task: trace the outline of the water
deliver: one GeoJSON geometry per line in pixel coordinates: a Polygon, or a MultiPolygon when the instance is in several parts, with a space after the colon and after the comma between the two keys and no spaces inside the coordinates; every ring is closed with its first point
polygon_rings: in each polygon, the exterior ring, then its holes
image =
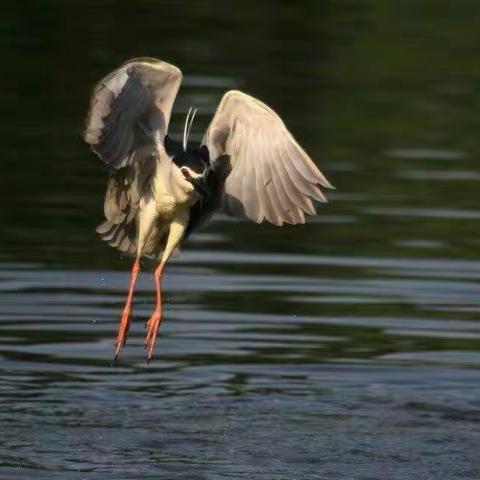
{"type": "Polygon", "coordinates": [[[5,479],[136,479],[140,478],[237,479],[480,479],[480,259],[478,96],[478,28],[471,20],[480,12],[477,2],[402,1],[320,2],[149,2],[63,2],[53,0],[6,4],[0,22],[2,58],[2,188],[0,194],[0,478],[5,479]],[[99,241],[92,230],[101,219],[105,171],[81,141],[82,124],[92,84],[117,64],[135,55],[153,55],[178,64],[186,77],[174,111],[172,131],[178,133],[189,105],[200,107],[194,135],[199,139],[222,92],[230,88],[242,88],[273,105],[337,189],[319,215],[301,228],[258,226],[220,216],[190,241],[182,254],[169,266],[165,281],[166,311],[153,363],[144,365],[144,322],[153,309],[152,264],[145,263],[136,299],[132,329],[120,362],[112,366],[113,341],[127,285],[130,262],[99,241]]]}

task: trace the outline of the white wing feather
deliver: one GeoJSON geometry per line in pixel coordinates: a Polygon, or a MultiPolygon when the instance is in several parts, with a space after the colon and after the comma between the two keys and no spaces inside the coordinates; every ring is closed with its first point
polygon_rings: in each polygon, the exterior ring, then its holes
{"type": "Polygon", "coordinates": [[[225,167],[224,163],[228,161],[230,172],[225,181],[221,206],[223,212],[237,216],[245,216],[258,223],[266,220],[276,225],[304,223],[304,213],[311,215],[316,212],[311,198],[326,203],[326,199],[319,187],[333,188],[303,149],[299,145],[276,113],[264,103],[239,91],[229,91],[223,97],[202,142],[208,148],[213,170],[225,167]]]}

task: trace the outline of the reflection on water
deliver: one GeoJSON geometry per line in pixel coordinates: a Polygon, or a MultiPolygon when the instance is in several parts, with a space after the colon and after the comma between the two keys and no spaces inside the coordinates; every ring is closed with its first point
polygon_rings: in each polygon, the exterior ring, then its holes
{"type": "Polygon", "coordinates": [[[470,20],[479,8],[474,2],[451,7],[433,2],[296,2],[237,3],[236,9],[212,2],[138,2],[115,6],[110,2],[49,2],[8,6],[0,23],[6,42],[0,44],[5,61],[2,129],[3,159],[0,219],[0,431],[0,478],[116,479],[123,478],[373,479],[432,478],[472,480],[480,476],[480,321],[480,217],[478,206],[477,54],[470,48],[478,30],[470,20]],[[337,188],[317,217],[297,228],[252,225],[220,216],[189,242],[184,251],[169,267],[165,282],[168,299],[155,359],[148,367],[144,362],[144,322],[153,309],[152,266],[146,261],[138,289],[129,341],[118,364],[112,367],[113,340],[126,288],[130,261],[102,244],[92,231],[100,219],[106,171],[79,140],[91,85],[119,62],[139,54],[157,56],[181,65],[186,75],[173,118],[172,133],[178,132],[190,104],[200,109],[195,135],[199,139],[220,96],[228,88],[242,88],[273,105],[337,188]]]}

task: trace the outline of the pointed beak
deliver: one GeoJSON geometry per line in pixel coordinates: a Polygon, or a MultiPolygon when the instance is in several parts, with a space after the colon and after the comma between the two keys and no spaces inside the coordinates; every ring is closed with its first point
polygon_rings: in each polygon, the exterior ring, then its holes
{"type": "Polygon", "coordinates": [[[191,180],[194,187],[196,191],[205,197],[208,197],[212,195],[212,192],[209,187],[206,181],[206,177],[201,177],[203,178],[193,179],[191,180]]]}

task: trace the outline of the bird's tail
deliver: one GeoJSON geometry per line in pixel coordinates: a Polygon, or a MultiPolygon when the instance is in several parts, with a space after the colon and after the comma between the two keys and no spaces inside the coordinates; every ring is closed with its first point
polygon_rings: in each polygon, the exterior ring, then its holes
{"type": "Polygon", "coordinates": [[[122,223],[120,224],[116,224],[108,220],[106,220],[96,227],[96,231],[100,236],[102,240],[106,242],[111,246],[118,249],[119,251],[134,255],[136,254],[135,228],[134,225],[122,223]]]}

